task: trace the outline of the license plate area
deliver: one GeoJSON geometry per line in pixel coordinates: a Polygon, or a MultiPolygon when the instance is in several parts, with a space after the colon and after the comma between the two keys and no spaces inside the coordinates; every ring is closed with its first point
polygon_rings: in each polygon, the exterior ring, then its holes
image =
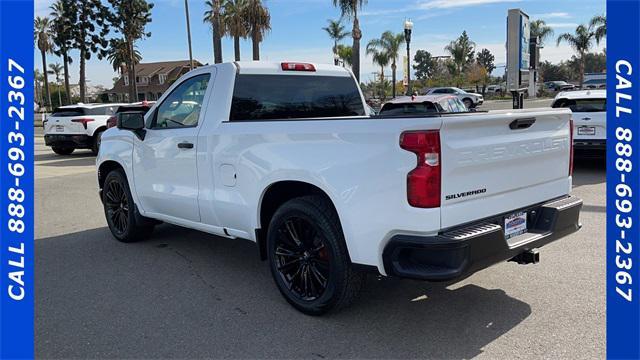
{"type": "Polygon", "coordinates": [[[62,125],[55,125],[55,132],[64,132],[64,126],[62,125]]]}
{"type": "Polygon", "coordinates": [[[592,136],[596,135],[596,128],[592,126],[579,126],[577,130],[577,134],[580,135],[592,136]]]}
{"type": "Polygon", "coordinates": [[[527,211],[521,211],[504,216],[503,226],[505,237],[507,240],[527,232],[527,211]]]}

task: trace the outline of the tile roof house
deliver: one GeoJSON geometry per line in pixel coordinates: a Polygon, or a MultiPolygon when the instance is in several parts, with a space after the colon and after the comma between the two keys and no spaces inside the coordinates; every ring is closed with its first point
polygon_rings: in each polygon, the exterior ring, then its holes
{"type": "MultiPolygon", "coordinates": [[[[136,65],[136,79],[138,98],[134,101],[153,100],[157,100],[171,85],[178,78],[189,71],[189,60],[182,60],[178,61],[157,62],[149,63],[141,63],[136,65]]],[[[114,87],[106,92],[110,101],[117,102],[127,101],[134,102],[129,99],[129,77],[126,73],[115,82],[114,87]]],[[[200,62],[194,60],[194,67],[203,66],[200,62]]]]}

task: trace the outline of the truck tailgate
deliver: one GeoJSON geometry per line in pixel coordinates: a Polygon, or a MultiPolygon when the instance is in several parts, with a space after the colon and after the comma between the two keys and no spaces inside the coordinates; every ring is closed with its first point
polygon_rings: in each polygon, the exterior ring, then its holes
{"type": "Polygon", "coordinates": [[[535,109],[500,111],[454,118],[449,121],[444,117],[441,131],[442,155],[442,176],[441,227],[447,228],[543,202],[569,193],[571,185],[569,173],[570,159],[570,111],[557,109],[535,109]]]}

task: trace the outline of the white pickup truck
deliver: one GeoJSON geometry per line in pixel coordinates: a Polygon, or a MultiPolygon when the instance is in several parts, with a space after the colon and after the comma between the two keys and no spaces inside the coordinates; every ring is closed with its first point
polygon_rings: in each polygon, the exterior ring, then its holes
{"type": "Polygon", "coordinates": [[[341,67],[303,63],[235,62],[197,68],[180,78],[144,116],[139,113],[121,113],[116,127],[105,131],[97,160],[99,188],[108,225],[114,237],[127,243],[147,236],[160,221],[230,238],[256,241],[260,256],[268,261],[277,287],[289,303],[306,314],[320,314],[350,304],[361,287],[367,270],[388,276],[438,281],[457,280],[506,259],[528,264],[538,262],[538,248],[578,230],[582,200],[569,195],[572,184],[572,147],[569,109],[556,109],[389,116],[369,116],[360,88],[351,73],[341,67]]]}

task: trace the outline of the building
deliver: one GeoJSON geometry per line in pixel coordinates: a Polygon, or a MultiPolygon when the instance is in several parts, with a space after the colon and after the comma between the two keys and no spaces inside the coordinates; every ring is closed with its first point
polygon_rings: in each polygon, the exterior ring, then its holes
{"type": "MultiPolygon", "coordinates": [[[[178,61],[174,61],[147,63],[141,63],[136,65],[136,80],[138,95],[137,101],[150,100],[148,101],[156,100],[168,89],[175,80],[190,70],[189,64],[189,60],[182,60],[178,61]]],[[[125,102],[129,101],[129,77],[126,73],[115,82],[113,89],[107,91],[109,101],[114,102],[125,102]]],[[[194,67],[203,66],[200,62],[194,60],[194,67]]]]}

